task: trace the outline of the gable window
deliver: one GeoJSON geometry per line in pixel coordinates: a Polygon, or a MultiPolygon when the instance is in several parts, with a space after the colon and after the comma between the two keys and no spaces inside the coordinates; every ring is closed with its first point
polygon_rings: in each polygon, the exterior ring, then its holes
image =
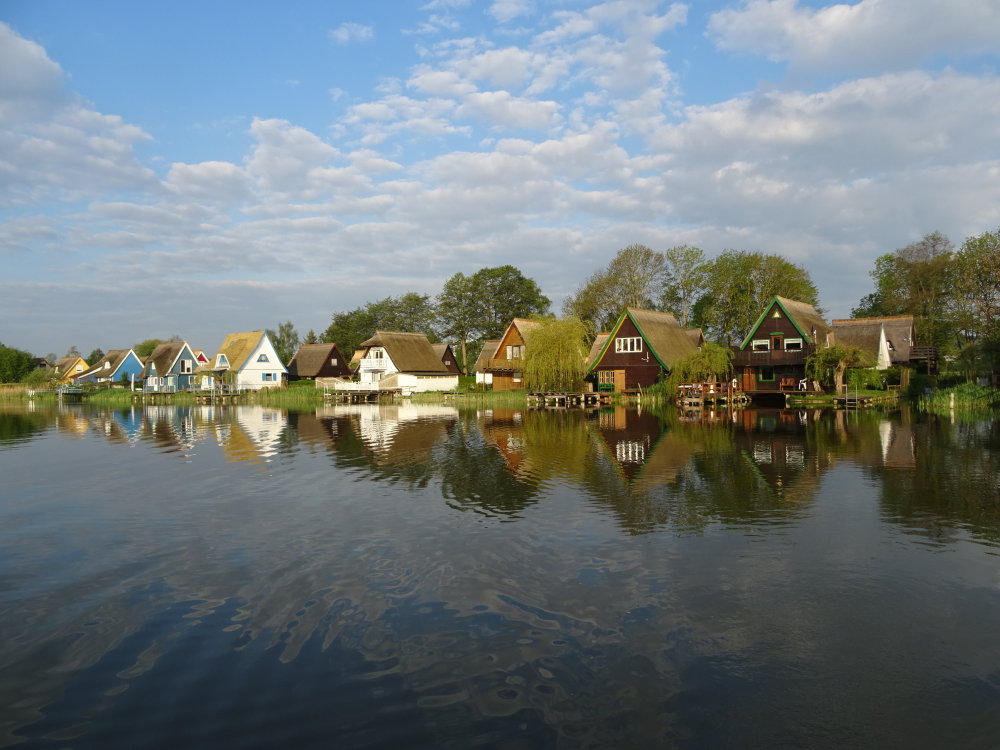
{"type": "Polygon", "coordinates": [[[380,348],[372,348],[369,353],[369,357],[375,359],[384,359],[384,351],[380,348]]]}
{"type": "Polygon", "coordinates": [[[450,365],[452,364],[451,360],[444,360],[444,364],[446,365],[450,365]]]}
{"type": "Polygon", "coordinates": [[[769,340],[765,339],[759,340],[752,340],[752,351],[757,352],[765,352],[770,350],[770,344],[769,340]]]}
{"type": "Polygon", "coordinates": [[[337,366],[338,362],[337,358],[331,358],[330,362],[331,364],[331,366],[337,366]]]}
{"type": "Polygon", "coordinates": [[[217,367],[229,367],[228,357],[224,354],[221,353],[217,355],[217,367]]]}
{"type": "Polygon", "coordinates": [[[638,352],[642,351],[642,337],[622,337],[615,339],[615,350],[617,353],[638,352]]]}
{"type": "Polygon", "coordinates": [[[270,361],[266,353],[261,353],[257,359],[258,362],[262,362],[266,363],[270,361]]]}
{"type": "Polygon", "coordinates": [[[512,345],[506,347],[507,359],[522,359],[524,352],[524,345],[512,345]]]}
{"type": "Polygon", "coordinates": [[[193,360],[184,359],[180,361],[180,374],[191,374],[193,371],[193,360]]]}
{"type": "Polygon", "coordinates": [[[785,350],[794,351],[802,350],[803,346],[803,340],[800,338],[794,338],[792,339],[786,339],[784,344],[785,350]]]}

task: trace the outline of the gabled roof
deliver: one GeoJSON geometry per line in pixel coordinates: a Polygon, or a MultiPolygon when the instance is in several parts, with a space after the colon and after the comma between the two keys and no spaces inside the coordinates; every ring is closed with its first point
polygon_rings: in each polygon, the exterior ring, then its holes
{"type": "Polygon", "coordinates": [[[500,341],[498,338],[497,340],[488,340],[484,342],[483,347],[474,365],[473,372],[485,372],[486,361],[495,357],[500,341]]]}
{"type": "Polygon", "coordinates": [[[318,343],[314,344],[302,344],[288,365],[289,372],[292,376],[305,377],[317,377],[332,358],[336,358],[340,365],[347,366],[342,354],[335,343],[318,343]]]}
{"type": "Polygon", "coordinates": [[[72,371],[78,363],[83,365],[85,371],[88,367],[86,361],[81,356],[67,356],[57,360],[54,366],[54,374],[61,378],[74,375],[72,371]]]}
{"type": "Polygon", "coordinates": [[[207,365],[203,365],[200,369],[207,370],[226,369],[237,371],[241,369],[257,347],[266,333],[262,331],[254,331],[250,332],[234,333],[228,335],[214,356],[207,365]],[[219,354],[224,354],[228,362],[228,368],[217,366],[219,354]]]}
{"type": "Polygon", "coordinates": [[[684,330],[698,349],[704,344],[705,340],[703,330],[700,328],[689,328],[684,330]]]}
{"type": "Polygon", "coordinates": [[[118,370],[129,354],[135,356],[131,349],[122,349],[120,350],[110,350],[99,360],[88,369],[74,377],[77,378],[83,378],[92,375],[97,376],[106,375],[110,377],[118,370]]]}
{"type": "Polygon", "coordinates": [[[608,340],[610,333],[604,332],[597,334],[588,354],[587,361],[588,370],[593,366],[608,340]]]}
{"type": "Polygon", "coordinates": [[[779,296],[774,296],[764,307],[761,314],[740,345],[740,349],[744,349],[749,343],[767,315],[769,310],[776,304],[780,307],[796,329],[808,343],[815,344],[825,340],[827,334],[831,333],[831,328],[813,306],[807,303],[789,299],[779,296]]]}
{"type": "Polygon", "coordinates": [[[891,361],[908,361],[910,357],[910,350],[913,345],[914,323],[914,316],[910,315],[844,319],[836,319],[832,321],[835,338],[838,344],[853,346],[877,354],[880,338],[880,331],[884,329],[886,339],[891,345],[891,361]]]}
{"type": "Polygon", "coordinates": [[[514,318],[505,330],[498,342],[498,348],[502,341],[506,339],[508,334],[512,328],[516,328],[521,338],[526,341],[528,334],[540,325],[538,321],[525,318],[514,318]]]}
{"type": "Polygon", "coordinates": [[[169,373],[177,359],[187,346],[186,341],[174,342],[162,342],[156,346],[150,356],[146,358],[141,377],[153,376],[162,377],[169,373]]]}
{"type": "Polygon", "coordinates": [[[395,366],[400,372],[419,373],[448,373],[447,369],[435,353],[426,335],[418,333],[377,331],[375,336],[361,343],[367,349],[376,346],[384,348],[395,366]]]}
{"type": "Polygon", "coordinates": [[[597,356],[591,363],[588,371],[593,369],[601,360],[626,318],[630,319],[661,366],[667,370],[672,369],[677,362],[698,349],[689,335],[679,324],[674,316],[669,313],[652,311],[635,308],[627,308],[619,318],[597,356]]]}

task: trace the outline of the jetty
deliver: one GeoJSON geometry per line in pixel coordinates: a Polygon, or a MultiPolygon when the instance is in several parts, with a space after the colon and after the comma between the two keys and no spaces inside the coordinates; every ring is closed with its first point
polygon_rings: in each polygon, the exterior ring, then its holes
{"type": "Polygon", "coordinates": [[[552,391],[527,392],[526,397],[529,404],[536,407],[547,408],[595,407],[604,404],[610,403],[612,399],[612,394],[604,392],[574,392],[552,391]]]}
{"type": "Polygon", "coordinates": [[[707,407],[746,405],[749,401],[749,397],[736,383],[717,381],[710,382],[682,383],[677,386],[677,406],[688,409],[703,409],[707,407]]]}

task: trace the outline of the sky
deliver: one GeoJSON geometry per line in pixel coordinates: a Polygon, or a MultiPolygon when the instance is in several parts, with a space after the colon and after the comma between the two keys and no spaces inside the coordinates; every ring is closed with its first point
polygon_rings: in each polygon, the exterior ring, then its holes
{"type": "Polygon", "coordinates": [[[263,3],[0,0],[0,343],[41,354],[129,347],[143,340],[176,335],[211,353],[229,332],[274,328],[290,320],[300,333],[325,330],[332,314],[407,291],[436,295],[452,275],[511,263],[538,283],[558,313],[564,300],[626,245],[696,245],[710,258],[727,249],[775,253],[808,270],[828,317],[845,317],[871,288],[874,259],[938,230],[956,243],[1000,226],[1000,2],[991,0],[863,0],[847,4],[802,0],[669,3],[650,0],[463,0],[263,3]]]}

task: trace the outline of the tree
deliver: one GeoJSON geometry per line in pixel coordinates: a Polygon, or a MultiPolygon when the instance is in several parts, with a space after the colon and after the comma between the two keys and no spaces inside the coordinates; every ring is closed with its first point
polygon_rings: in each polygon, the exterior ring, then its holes
{"type": "Polygon", "coordinates": [[[662,255],[643,245],[633,244],[621,249],[606,269],[596,272],[572,295],[564,302],[563,313],[579,318],[592,326],[595,331],[604,330],[612,324],[626,307],[656,309],[654,300],[662,296],[662,289],[665,279],[665,263],[662,255]]]}
{"type": "Polygon", "coordinates": [[[302,340],[302,344],[313,344],[320,343],[319,338],[313,329],[310,329],[305,335],[302,340]]]}
{"type": "Polygon", "coordinates": [[[287,321],[279,324],[277,331],[267,328],[266,333],[270,339],[272,344],[282,363],[287,364],[298,350],[300,343],[300,338],[291,321],[287,321]]]}
{"type": "Polygon", "coordinates": [[[946,350],[954,349],[957,329],[953,318],[948,315],[955,279],[955,268],[953,260],[953,245],[947,237],[938,232],[934,232],[911,244],[876,259],[871,275],[876,289],[864,298],[852,312],[853,317],[913,315],[921,341],[946,350]]]}
{"type": "Polygon", "coordinates": [[[817,382],[830,384],[831,380],[835,391],[839,392],[843,389],[845,372],[850,368],[869,367],[874,365],[873,359],[870,353],[856,347],[839,345],[816,350],[806,358],[806,375],[817,382]]]}
{"type": "Polygon", "coordinates": [[[706,277],[704,291],[694,308],[693,323],[707,329],[707,337],[732,346],[749,331],[769,300],[777,295],[814,305],[818,304],[818,293],[806,270],[778,256],[754,252],[727,250],[704,266],[706,277]]]}
{"type": "Polygon", "coordinates": [[[733,372],[733,363],[734,355],[732,349],[710,341],[706,341],[701,348],[676,362],[667,379],[669,392],[674,394],[677,386],[683,383],[728,381],[733,372]]]}
{"type": "Polygon", "coordinates": [[[321,336],[322,341],[336,344],[347,355],[359,348],[361,343],[371,337],[378,330],[425,333],[432,342],[437,340],[434,328],[434,306],[429,295],[422,295],[410,292],[398,298],[388,297],[352,310],[333,314],[330,325],[321,336]]]}
{"type": "Polygon", "coordinates": [[[437,299],[437,318],[442,336],[446,339],[460,344],[463,372],[468,372],[467,346],[469,341],[475,339],[479,331],[479,306],[478,291],[472,278],[458,272],[447,281],[437,299]]]}
{"type": "Polygon", "coordinates": [[[99,348],[97,348],[91,352],[85,360],[88,364],[92,365],[102,359],[106,354],[99,348]]]}
{"type": "Polygon", "coordinates": [[[661,305],[663,310],[673,313],[682,327],[686,327],[692,316],[695,303],[704,290],[707,277],[704,252],[698,248],[686,245],[679,245],[665,250],[664,284],[661,305]]]}
{"type": "Polygon", "coordinates": [[[134,346],[133,350],[139,358],[144,358],[150,356],[155,348],[164,341],[156,338],[145,340],[134,346]]]}
{"type": "Polygon", "coordinates": [[[539,325],[531,330],[526,339],[523,370],[525,387],[530,390],[553,391],[579,391],[586,372],[586,364],[588,327],[576,317],[568,317],[563,319],[549,318],[536,319],[539,325]]]}
{"type": "Polygon", "coordinates": [[[484,339],[499,338],[514,318],[526,318],[536,315],[541,316],[548,313],[551,301],[542,294],[536,282],[526,277],[515,266],[506,265],[498,267],[481,269],[471,276],[471,283],[479,299],[479,308],[477,312],[477,328],[480,337],[484,339]]]}
{"type": "Polygon", "coordinates": [[[72,346],[66,351],[65,357],[78,357],[82,356],[76,346],[72,346]]]}
{"type": "Polygon", "coordinates": [[[954,258],[954,301],[959,323],[969,339],[997,339],[1000,335],[1000,228],[995,232],[985,232],[980,235],[968,238],[954,258]]]}
{"type": "Polygon", "coordinates": [[[0,345],[0,383],[12,383],[19,382],[31,373],[37,367],[35,358],[31,353],[18,349],[0,345]]]}

